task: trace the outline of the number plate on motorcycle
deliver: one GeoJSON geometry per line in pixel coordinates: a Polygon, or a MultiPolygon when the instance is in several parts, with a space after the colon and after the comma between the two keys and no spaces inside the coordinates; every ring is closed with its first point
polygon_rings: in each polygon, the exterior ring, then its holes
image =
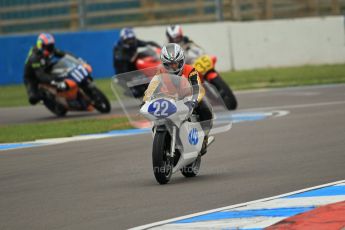
{"type": "Polygon", "coordinates": [[[176,113],[177,109],[175,105],[169,101],[164,99],[158,99],[149,105],[148,110],[149,113],[158,118],[165,118],[175,113],[176,113]]]}
{"type": "Polygon", "coordinates": [[[212,69],[213,69],[214,66],[213,65],[212,59],[208,56],[207,55],[203,55],[196,60],[193,65],[198,72],[204,75],[205,74],[212,69]]]}

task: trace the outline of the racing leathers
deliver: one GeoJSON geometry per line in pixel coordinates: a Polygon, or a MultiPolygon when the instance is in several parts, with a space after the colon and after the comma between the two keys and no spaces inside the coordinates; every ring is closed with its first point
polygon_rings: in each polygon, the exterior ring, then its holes
{"type": "Polygon", "coordinates": [[[136,46],[126,47],[120,39],[117,44],[114,46],[113,51],[113,65],[115,72],[115,74],[119,74],[123,73],[137,70],[135,65],[137,50],[138,47],[144,47],[149,45],[152,46],[160,48],[160,45],[152,41],[144,41],[139,39],[135,39],[137,40],[136,46]]]}
{"type": "MultiPolygon", "coordinates": [[[[30,104],[34,105],[42,99],[39,93],[38,86],[39,83],[45,83],[49,84],[55,78],[50,73],[52,66],[52,62],[51,64],[52,57],[46,59],[42,54],[36,47],[32,47],[29,52],[28,56],[25,63],[24,72],[24,83],[27,91],[28,97],[30,104]]],[[[58,58],[64,57],[65,52],[55,49],[52,55],[58,58]]]]}
{"type": "MultiPolygon", "coordinates": [[[[203,129],[205,133],[205,137],[206,141],[213,123],[213,114],[212,109],[208,102],[204,99],[205,91],[203,87],[198,73],[192,65],[185,64],[182,71],[181,76],[188,79],[192,87],[192,98],[191,102],[196,104],[191,106],[195,109],[192,111],[199,116],[199,120],[203,129]]],[[[149,100],[150,96],[155,93],[160,92],[160,86],[157,82],[154,77],[151,81],[145,93],[143,100],[144,102],[149,100]]],[[[160,73],[164,73],[164,70],[160,70],[160,72],[156,76],[160,74],[160,73]]],[[[206,149],[203,150],[206,151],[206,149]]]]}

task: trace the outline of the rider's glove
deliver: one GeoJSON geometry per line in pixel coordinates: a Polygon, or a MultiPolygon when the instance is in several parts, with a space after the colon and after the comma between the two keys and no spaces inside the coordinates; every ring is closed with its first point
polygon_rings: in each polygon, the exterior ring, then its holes
{"type": "Polygon", "coordinates": [[[194,99],[194,100],[191,101],[191,105],[194,110],[198,105],[198,101],[194,99]]]}
{"type": "Polygon", "coordinates": [[[198,104],[197,100],[190,100],[192,101],[188,101],[184,104],[188,107],[189,107],[190,110],[194,110],[198,105],[198,104]]]}
{"type": "Polygon", "coordinates": [[[68,89],[68,84],[67,86],[66,82],[62,81],[58,82],[54,81],[52,81],[52,85],[55,85],[58,91],[64,91],[68,89]]]}

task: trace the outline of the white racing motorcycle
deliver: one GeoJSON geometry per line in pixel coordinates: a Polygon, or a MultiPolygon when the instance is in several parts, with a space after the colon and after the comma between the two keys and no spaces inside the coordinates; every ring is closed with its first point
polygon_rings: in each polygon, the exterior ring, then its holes
{"type": "MultiPolygon", "coordinates": [[[[210,128],[211,121],[206,121],[200,122],[197,114],[195,114],[189,105],[193,93],[193,89],[188,80],[183,77],[162,73],[150,77],[152,81],[146,91],[142,105],[139,113],[152,123],[153,140],[152,155],[153,172],[156,179],[159,184],[165,184],[169,182],[173,173],[180,171],[186,177],[193,177],[197,175],[199,171],[201,162],[201,151],[205,134],[203,127],[210,128]]],[[[119,94],[119,87],[115,86],[118,79],[113,82],[113,90],[128,117],[132,124],[137,124],[144,121],[143,118],[134,113],[130,110],[132,104],[124,96],[119,94]]],[[[213,121],[214,125],[211,134],[213,134],[217,131],[225,131],[230,129],[231,125],[231,120],[222,121],[222,120],[215,122],[217,118],[213,121]]],[[[128,87],[132,87],[134,82],[138,83],[133,76],[140,73],[136,71],[127,74],[131,75],[131,81],[126,82],[128,87]]],[[[208,138],[208,146],[213,142],[214,138],[208,138]]],[[[159,71],[147,71],[153,74],[159,71]]],[[[224,105],[221,111],[227,111],[224,105]]],[[[117,78],[128,77],[118,75],[117,78]]],[[[140,82],[144,85],[148,82],[140,82]]]]}

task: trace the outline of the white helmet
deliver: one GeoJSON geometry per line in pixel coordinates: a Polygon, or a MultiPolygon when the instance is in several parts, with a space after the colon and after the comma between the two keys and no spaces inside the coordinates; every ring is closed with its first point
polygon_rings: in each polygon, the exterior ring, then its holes
{"type": "Polygon", "coordinates": [[[179,75],[181,74],[185,63],[185,58],[183,50],[180,45],[179,45],[175,43],[170,43],[162,47],[160,58],[164,67],[169,73],[179,75]]]}
{"type": "Polygon", "coordinates": [[[171,25],[166,28],[166,35],[168,39],[169,42],[174,43],[179,43],[183,40],[183,36],[182,27],[179,25],[171,25]]]}

